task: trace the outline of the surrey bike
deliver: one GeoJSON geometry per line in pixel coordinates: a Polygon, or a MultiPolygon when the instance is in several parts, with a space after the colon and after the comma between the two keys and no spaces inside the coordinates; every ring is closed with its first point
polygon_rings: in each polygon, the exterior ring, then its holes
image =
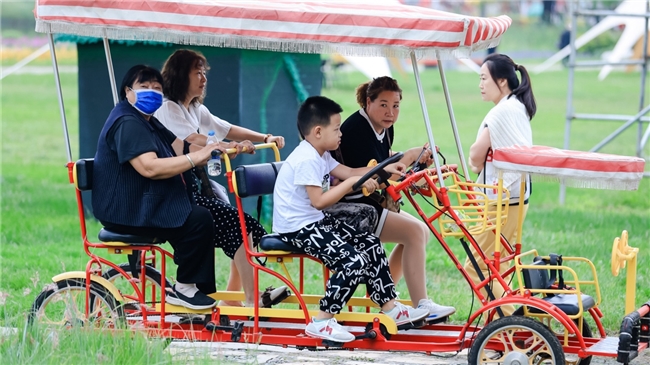
{"type": "MultiPolygon", "coordinates": [[[[469,181],[444,70],[443,57],[466,57],[477,51],[496,46],[512,20],[506,16],[481,18],[392,3],[375,3],[359,0],[323,4],[279,1],[213,2],[145,0],[125,2],[79,1],[72,6],[66,0],[36,0],[36,30],[48,34],[67,147],[69,181],[75,184],[84,250],[89,257],[85,270],[57,274],[35,301],[29,319],[59,326],[86,326],[144,331],[152,336],[200,341],[245,342],[314,349],[329,348],[433,352],[469,351],[470,364],[540,364],[589,363],[592,356],[612,357],[626,364],[648,348],[650,302],[635,309],[631,300],[618,337],[607,337],[601,323],[600,292],[593,264],[584,258],[547,256],[524,246],[520,236],[513,242],[504,241],[499,233],[505,219],[523,219],[508,215],[508,195],[501,182],[492,187],[469,181]],[[411,204],[428,226],[479,302],[464,324],[418,323],[408,328],[397,328],[392,321],[376,311],[374,303],[364,296],[352,297],[346,310],[335,316],[357,339],[341,345],[304,336],[304,329],[320,296],[305,293],[304,266],[312,259],[283,245],[272,234],[263,238],[258,251],[251,248],[244,230],[248,260],[255,269],[255,289],[259,290],[260,272],[284,282],[294,293],[278,308],[247,308],[219,306],[200,312],[166,304],[163,292],[172,279],[167,262],[173,255],[149,237],[120,236],[102,230],[99,243],[88,240],[80,191],[92,189],[92,160],[72,160],[56,60],[53,32],[102,38],[115,101],[117,96],[108,39],[165,42],[287,52],[321,53],[338,52],[349,55],[407,57],[411,59],[430,147],[435,145],[416,61],[425,55],[436,58],[461,168],[447,164],[434,154],[434,166],[413,168],[402,181],[390,182],[387,191],[394,200],[411,204]],[[477,249],[475,235],[491,231],[495,232],[495,253],[504,249],[507,254],[488,257],[478,249],[479,262],[487,264],[490,274],[477,283],[471,281],[461,265],[471,248],[477,249]],[[129,263],[115,264],[99,253],[131,254],[129,263]],[[500,318],[499,311],[504,304],[520,307],[518,315],[500,318]],[[585,265],[593,277],[579,278],[572,265],[585,265]],[[490,292],[490,282],[500,285],[506,294],[498,299],[490,292]],[[475,188],[496,189],[496,198],[489,198],[475,188]],[[296,278],[287,267],[292,263],[300,266],[296,278]],[[459,238],[460,246],[448,244],[446,238],[459,238]],[[597,327],[589,328],[584,320],[588,315],[597,327]]],[[[595,154],[586,155],[589,161],[607,160],[592,170],[581,169],[580,152],[547,150],[545,161],[515,158],[523,151],[496,150],[494,165],[503,170],[559,178],[563,181],[607,178],[620,183],[603,187],[634,188],[643,172],[643,160],[595,154]],[[561,163],[572,160],[571,169],[561,163]]],[[[226,158],[228,183],[242,213],[242,198],[270,195],[281,163],[276,149],[274,162],[231,168],[226,158]]],[[[615,241],[612,253],[612,268],[616,273],[628,261],[632,267],[638,250],[628,246],[626,233],[615,241]]],[[[215,299],[242,300],[243,292],[217,292],[215,299]]],[[[383,164],[378,165],[364,179],[381,172],[383,164]]],[[[545,147],[534,147],[534,155],[545,147]]],[[[330,274],[323,268],[323,280],[330,274]]]]}

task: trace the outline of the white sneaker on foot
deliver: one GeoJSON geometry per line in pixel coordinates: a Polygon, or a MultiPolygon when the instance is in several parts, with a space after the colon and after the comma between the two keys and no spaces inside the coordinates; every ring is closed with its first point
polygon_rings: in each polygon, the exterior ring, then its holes
{"type": "Polygon", "coordinates": [[[414,308],[403,304],[395,300],[395,308],[387,312],[382,312],[393,319],[397,326],[417,321],[426,318],[429,314],[428,310],[419,308],[414,308]]]}
{"type": "Polygon", "coordinates": [[[305,332],[308,336],[336,342],[349,342],[354,340],[356,336],[345,330],[342,326],[338,324],[336,319],[332,318],[327,320],[316,321],[314,317],[312,320],[306,327],[305,332]]]}
{"type": "Polygon", "coordinates": [[[442,318],[449,316],[456,311],[454,307],[450,306],[445,306],[437,304],[429,299],[421,299],[418,304],[418,308],[425,309],[429,312],[427,319],[431,319],[442,318]]]}

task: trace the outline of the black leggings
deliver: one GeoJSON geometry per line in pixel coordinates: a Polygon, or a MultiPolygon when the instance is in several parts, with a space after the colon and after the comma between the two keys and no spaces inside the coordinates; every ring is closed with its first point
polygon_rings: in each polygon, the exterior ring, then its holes
{"type": "Polygon", "coordinates": [[[212,215],[206,208],[192,205],[192,210],[185,222],[182,226],[174,228],[136,227],[101,222],[107,229],[119,233],[155,237],[169,242],[174,250],[174,263],[178,266],[177,273],[177,282],[189,284],[196,284],[200,291],[207,294],[216,293],[215,274],[215,263],[213,239],[214,235],[214,229],[212,215]]]}

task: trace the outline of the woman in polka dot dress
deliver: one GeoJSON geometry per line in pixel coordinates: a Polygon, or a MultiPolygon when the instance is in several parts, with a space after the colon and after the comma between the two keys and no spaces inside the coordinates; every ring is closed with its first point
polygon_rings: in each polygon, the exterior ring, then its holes
{"type": "MultiPolygon", "coordinates": [[[[228,146],[240,150],[245,147],[250,154],[256,149],[251,141],[267,143],[275,142],[281,149],[284,145],[284,137],[259,133],[243,127],[233,125],[213,115],[202,103],[205,96],[205,89],[207,81],[206,74],[209,67],[206,59],[201,53],[189,50],[177,50],[168,58],[163,67],[163,91],[166,99],[155,115],[160,121],[179,138],[189,143],[205,145],[208,131],[213,131],[219,140],[227,139],[232,141],[228,146]]],[[[276,289],[270,288],[260,295],[253,293],[254,284],[253,268],[247,261],[237,209],[229,204],[225,188],[215,183],[211,184],[202,167],[194,170],[192,193],[197,204],[209,209],[214,219],[215,229],[214,243],[232,260],[230,275],[226,291],[238,291],[243,287],[245,294],[245,306],[252,306],[257,299],[262,306],[268,306],[278,303],[290,294],[285,286],[276,289]]],[[[255,247],[259,244],[261,237],[267,233],[260,223],[249,215],[245,214],[246,229],[249,235],[249,239],[255,247]]],[[[220,305],[242,306],[242,302],[222,301],[220,305]]]]}

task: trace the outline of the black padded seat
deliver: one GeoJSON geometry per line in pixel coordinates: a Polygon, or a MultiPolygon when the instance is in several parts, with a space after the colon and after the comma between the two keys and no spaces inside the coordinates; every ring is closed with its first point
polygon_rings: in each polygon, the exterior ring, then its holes
{"type": "Polygon", "coordinates": [[[278,234],[267,234],[262,237],[259,246],[261,250],[266,251],[284,251],[299,254],[305,253],[302,250],[294,246],[284,242],[280,239],[278,234]]]}
{"type": "MultiPolygon", "coordinates": [[[[541,269],[523,269],[524,284],[527,289],[548,289],[555,281],[555,277],[549,275],[549,265],[540,258],[536,258],[531,265],[541,266],[541,269]]],[[[556,306],[561,310],[568,315],[575,315],[579,313],[578,298],[577,294],[551,294],[541,299],[556,306]]],[[[589,295],[581,293],[580,297],[582,301],[583,311],[587,311],[595,306],[595,300],[589,295]]],[[[532,313],[542,313],[542,311],[536,308],[528,308],[532,313]]],[[[514,314],[523,314],[519,310],[514,314]]]]}
{"type": "Polygon", "coordinates": [[[98,235],[99,240],[103,242],[120,242],[133,245],[144,245],[161,244],[165,242],[165,241],[155,237],[149,237],[133,235],[125,234],[118,233],[110,231],[102,227],[98,235]]]}
{"type": "MultiPolygon", "coordinates": [[[[577,294],[558,294],[548,297],[542,298],[543,300],[552,304],[556,306],[561,310],[568,315],[575,315],[579,313],[578,298],[577,294]]],[[[587,311],[595,306],[595,300],[590,296],[585,294],[581,294],[580,297],[582,300],[583,311],[587,311]]],[[[541,311],[535,308],[530,308],[532,313],[541,313],[541,311]]]]}
{"type": "Polygon", "coordinates": [[[273,194],[274,186],[279,171],[282,166],[283,162],[270,162],[272,163],[267,163],[251,165],[242,165],[237,167],[234,171],[237,188],[237,193],[240,198],[259,196],[262,195],[273,194]]]}

